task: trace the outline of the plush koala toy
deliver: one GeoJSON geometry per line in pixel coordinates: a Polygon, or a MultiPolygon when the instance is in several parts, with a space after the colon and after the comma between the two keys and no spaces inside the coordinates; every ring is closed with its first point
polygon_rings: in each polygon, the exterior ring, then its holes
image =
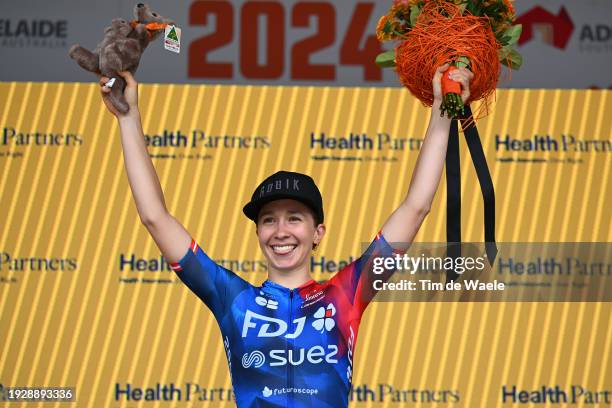
{"type": "Polygon", "coordinates": [[[129,71],[134,74],[140,61],[141,56],[148,44],[162,33],[167,25],[174,25],[174,22],[150,10],[149,6],[139,2],[134,9],[134,21],[130,22],[119,18],[112,20],[111,26],[106,28],[104,38],[92,52],[77,44],[71,47],[69,54],[82,68],[90,72],[110,78],[114,78],[111,91],[108,95],[109,99],[118,112],[124,114],[128,112],[129,108],[123,93],[126,85],[125,80],[116,72],[121,71],[129,71]]]}

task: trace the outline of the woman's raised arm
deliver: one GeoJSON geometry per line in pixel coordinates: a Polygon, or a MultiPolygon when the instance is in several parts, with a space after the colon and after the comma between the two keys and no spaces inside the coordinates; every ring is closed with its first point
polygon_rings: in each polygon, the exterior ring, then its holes
{"type": "Polygon", "coordinates": [[[168,261],[176,262],[184,255],[191,241],[191,236],[179,222],[169,214],[166,208],[163,192],[157,175],[146,146],[138,106],[138,85],[130,72],[123,72],[119,74],[125,79],[127,84],[124,94],[129,105],[129,112],[121,115],[112,105],[108,99],[109,88],[104,85],[108,82],[109,78],[101,77],[100,82],[103,100],[109,111],[116,116],[119,124],[124,161],[128,180],[140,219],[152,236],[161,252],[168,261]]]}
{"type": "MultiPolygon", "coordinates": [[[[441,83],[442,75],[449,65],[443,65],[437,69],[432,82],[434,94],[434,100],[424,141],[421,147],[405,199],[386,221],[382,229],[383,234],[388,242],[403,243],[412,243],[422,223],[429,212],[438,187],[445,161],[451,120],[442,115],[439,108],[442,100],[441,83]]],[[[459,68],[448,74],[450,78],[462,84],[462,98],[464,102],[470,97],[469,83],[473,75],[470,71],[464,68],[459,68]]]]}

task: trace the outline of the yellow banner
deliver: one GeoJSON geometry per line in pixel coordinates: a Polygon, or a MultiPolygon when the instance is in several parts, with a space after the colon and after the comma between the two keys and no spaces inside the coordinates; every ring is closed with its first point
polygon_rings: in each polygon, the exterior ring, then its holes
{"type": "MultiPolygon", "coordinates": [[[[135,402],[133,391],[140,388],[145,406],[175,406],[200,401],[205,407],[231,406],[231,383],[219,330],[209,310],[174,276],[140,222],[126,178],[117,124],[102,104],[97,85],[72,83],[0,83],[0,253],[0,407],[7,387],[74,387],[78,406],[127,406],[135,402]]],[[[150,152],[164,190],[167,207],[212,258],[255,284],[265,280],[267,267],[258,247],[254,227],[241,211],[259,180],[280,169],[304,172],[313,176],[323,193],[328,233],[311,261],[314,279],[326,279],[360,253],[362,243],[370,241],[405,195],[430,113],[404,89],[159,85],[140,86],[140,108],[150,152]]],[[[535,403],[537,398],[567,397],[567,404],[610,404],[612,397],[611,356],[611,303],[414,303],[372,303],[361,326],[353,381],[352,406],[425,406],[488,407],[535,403]]],[[[490,114],[477,122],[496,191],[496,239],[501,242],[612,242],[611,178],[612,95],[610,91],[544,90],[500,90],[490,114]]],[[[463,240],[483,241],[482,196],[465,142],[461,140],[463,240]]],[[[422,242],[445,242],[446,192],[442,181],[432,209],[416,239],[422,242]]]]}

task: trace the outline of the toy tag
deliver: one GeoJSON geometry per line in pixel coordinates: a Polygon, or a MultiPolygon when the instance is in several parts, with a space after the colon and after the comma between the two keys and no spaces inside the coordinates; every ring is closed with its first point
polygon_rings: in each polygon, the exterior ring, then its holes
{"type": "Polygon", "coordinates": [[[116,80],[116,78],[111,78],[109,81],[104,84],[105,87],[112,88],[116,80]]]}
{"type": "Polygon", "coordinates": [[[164,41],[164,45],[165,49],[176,53],[180,53],[180,43],[181,29],[175,26],[170,25],[165,28],[164,41]]]}

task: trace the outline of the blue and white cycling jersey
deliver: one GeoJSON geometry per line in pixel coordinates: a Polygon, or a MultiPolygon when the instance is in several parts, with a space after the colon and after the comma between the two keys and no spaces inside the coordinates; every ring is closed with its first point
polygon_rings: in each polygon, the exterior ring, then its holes
{"type": "Polygon", "coordinates": [[[393,250],[380,233],[361,257],[341,270],[329,280],[319,284],[312,280],[293,290],[267,280],[260,286],[254,286],[211,260],[193,240],[190,248],[180,261],[171,265],[179,277],[210,309],[218,322],[227,353],[237,407],[347,407],[352,376],[355,346],[361,316],[374,295],[371,283],[371,263],[374,256],[390,256],[393,250]]]}

